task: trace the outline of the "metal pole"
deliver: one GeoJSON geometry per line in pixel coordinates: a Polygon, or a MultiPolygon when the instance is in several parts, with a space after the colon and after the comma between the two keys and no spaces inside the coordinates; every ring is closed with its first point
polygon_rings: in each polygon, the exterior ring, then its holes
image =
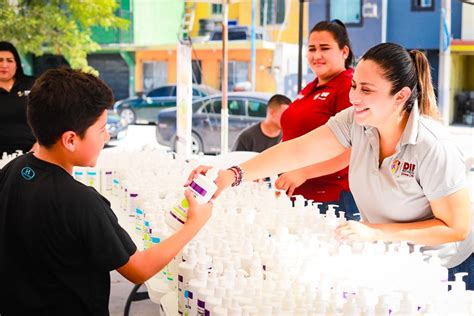
{"type": "Polygon", "coordinates": [[[441,108],[441,111],[444,124],[449,125],[450,121],[450,87],[451,61],[450,49],[451,37],[451,0],[442,0],[441,4],[440,21],[440,43],[439,58],[438,95],[438,103],[441,108]]]}
{"type": "Polygon", "coordinates": [[[255,23],[255,18],[256,0],[252,0],[251,19],[251,79],[252,91],[255,91],[256,83],[256,44],[255,23]]]}
{"type": "Polygon", "coordinates": [[[228,89],[228,0],[222,0],[222,12],[223,16],[222,27],[223,52],[222,59],[223,66],[222,77],[222,97],[221,120],[221,154],[226,154],[228,151],[228,116],[229,118],[228,109],[227,95],[228,89]]]}
{"type": "Polygon", "coordinates": [[[304,6],[304,0],[300,0],[299,3],[299,26],[298,47],[298,92],[301,91],[302,87],[302,57],[303,37],[303,26],[304,6]]]}

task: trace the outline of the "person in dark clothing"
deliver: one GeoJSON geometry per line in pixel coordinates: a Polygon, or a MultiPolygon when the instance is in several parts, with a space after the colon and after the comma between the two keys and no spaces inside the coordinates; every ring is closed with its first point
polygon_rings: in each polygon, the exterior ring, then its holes
{"type": "Polygon", "coordinates": [[[24,153],[30,151],[35,143],[35,139],[30,128],[27,123],[26,115],[27,97],[34,82],[35,78],[24,74],[19,55],[13,44],[4,41],[0,41],[0,137],[0,155],[4,152],[11,153],[21,149],[24,153]]]}
{"type": "Polygon", "coordinates": [[[261,152],[270,147],[279,143],[282,136],[281,132],[280,117],[292,101],[284,95],[276,94],[268,101],[266,117],[265,120],[248,128],[241,132],[233,147],[233,151],[244,151],[261,152]]]}
{"type": "Polygon", "coordinates": [[[39,78],[31,90],[27,111],[28,121],[39,144],[35,152],[17,157],[0,170],[0,281],[0,312],[1,316],[20,315],[109,315],[108,307],[110,292],[110,270],[116,270],[133,283],[140,284],[159,272],[194,236],[211,216],[212,204],[198,205],[192,194],[186,191],[185,195],[189,202],[188,220],[176,234],[144,251],[139,251],[125,230],[121,228],[108,200],[92,188],[79,183],[71,175],[73,166],[93,167],[109,135],[106,129],[107,109],[112,105],[113,97],[110,88],[93,75],[70,69],[54,69],[46,72],[39,78]]]}

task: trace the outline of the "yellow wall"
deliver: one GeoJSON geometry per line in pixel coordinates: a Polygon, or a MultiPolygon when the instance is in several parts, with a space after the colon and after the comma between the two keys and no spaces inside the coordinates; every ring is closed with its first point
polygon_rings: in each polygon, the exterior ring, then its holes
{"type": "MultiPolygon", "coordinates": [[[[176,83],[176,50],[172,48],[166,49],[142,51],[136,52],[136,69],[135,73],[136,77],[135,85],[136,91],[143,91],[143,61],[168,61],[168,83],[176,83]]],[[[206,48],[195,48],[192,57],[201,61],[203,83],[217,89],[221,88],[220,65],[222,58],[222,53],[221,49],[216,47],[206,48]]],[[[276,91],[276,83],[274,78],[269,71],[272,65],[273,53],[273,49],[263,48],[257,48],[257,58],[256,63],[257,67],[256,74],[256,91],[268,92],[272,93],[276,91]]],[[[229,48],[228,57],[229,61],[246,61],[250,63],[250,55],[248,47],[240,48],[229,48]]],[[[250,80],[250,73],[248,76],[250,80]]]]}
{"type": "MultiPolygon", "coordinates": [[[[286,25],[268,25],[267,28],[271,35],[270,41],[277,42],[281,42],[297,44],[298,42],[298,30],[299,8],[299,1],[289,1],[290,5],[287,12],[288,16],[286,25]]],[[[239,25],[251,25],[251,1],[245,1],[243,2],[237,2],[229,5],[229,19],[233,19],[237,20],[239,25]]],[[[194,37],[198,36],[199,28],[199,20],[211,18],[211,4],[207,3],[196,3],[195,12],[195,19],[193,29],[191,34],[194,37]]],[[[304,8],[303,35],[305,39],[307,35],[308,13],[308,3],[304,2],[304,8]]],[[[260,11],[258,7],[260,1],[256,0],[257,5],[256,14],[257,25],[260,20],[259,15],[260,11]]]]}
{"type": "Polygon", "coordinates": [[[474,55],[467,55],[463,57],[466,59],[466,66],[464,69],[464,75],[465,73],[464,81],[464,85],[466,90],[469,90],[474,91],[474,55]]]}
{"type": "Polygon", "coordinates": [[[451,76],[450,81],[451,89],[450,98],[451,104],[449,113],[450,123],[453,121],[456,109],[455,97],[458,92],[465,91],[474,91],[474,55],[452,54],[451,57],[451,76]]]}
{"type": "Polygon", "coordinates": [[[456,108],[455,99],[455,95],[459,92],[463,90],[463,83],[464,75],[463,70],[465,66],[465,60],[462,55],[452,54],[451,57],[451,67],[450,90],[450,103],[451,105],[449,111],[449,124],[452,124],[455,114],[456,108]]]}

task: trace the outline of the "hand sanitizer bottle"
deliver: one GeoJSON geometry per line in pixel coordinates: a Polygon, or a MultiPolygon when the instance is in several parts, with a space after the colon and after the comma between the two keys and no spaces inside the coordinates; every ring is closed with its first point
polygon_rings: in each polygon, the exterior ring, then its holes
{"type": "MultiPolygon", "coordinates": [[[[196,198],[197,202],[202,205],[208,202],[211,198],[217,189],[217,185],[213,182],[217,177],[218,169],[213,168],[208,171],[206,175],[200,174],[190,183],[188,187],[193,193],[196,198]]],[[[178,231],[187,220],[187,213],[189,206],[187,199],[184,198],[168,212],[166,212],[165,217],[165,221],[171,228],[178,231]]]]}

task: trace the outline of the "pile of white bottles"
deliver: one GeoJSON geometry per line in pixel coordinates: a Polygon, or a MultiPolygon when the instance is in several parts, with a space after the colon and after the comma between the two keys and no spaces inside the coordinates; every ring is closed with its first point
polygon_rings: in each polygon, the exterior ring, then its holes
{"type": "Polygon", "coordinates": [[[14,153],[8,154],[5,152],[2,153],[2,156],[0,160],[0,168],[1,170],[4,166],[17,157],[23,154],[24,153],[20,150],[18,150],[14,153]]]}
{"type": "MultiPolygon", "coordinates": [[[[284,193],[277,198],[275,192],[263,184],[245,183],[239,187],[226,190],[214,203],[213,216],[192,242],[157,277],[178,295],[178,310],[181,315],[439,315],[474,315],[474,296],[466,289],[460,273],[455,282],[447,282],[447,269],[441,266],[436,252],[422,253],[419,246],[410,246],[406,243],[340,243],[333,238],[334,229],[346,219],[336,216],[333,207],[324,215],[320,214],[316,203],[307,207],[299,200],[294,208],[284,193]]],[[[171,154],[155,150],[145,150],[137,152],[113,151],[103,153],[97,169],[77,169],[76,178],[89,184],[94,183],[96,188],[115,202],[115,210],[129,214],[146,248],[167,238],[174,232],[165,219],[167,215],[182,198],[184,182],[195,164],[178,159],[171,154]]]]}

